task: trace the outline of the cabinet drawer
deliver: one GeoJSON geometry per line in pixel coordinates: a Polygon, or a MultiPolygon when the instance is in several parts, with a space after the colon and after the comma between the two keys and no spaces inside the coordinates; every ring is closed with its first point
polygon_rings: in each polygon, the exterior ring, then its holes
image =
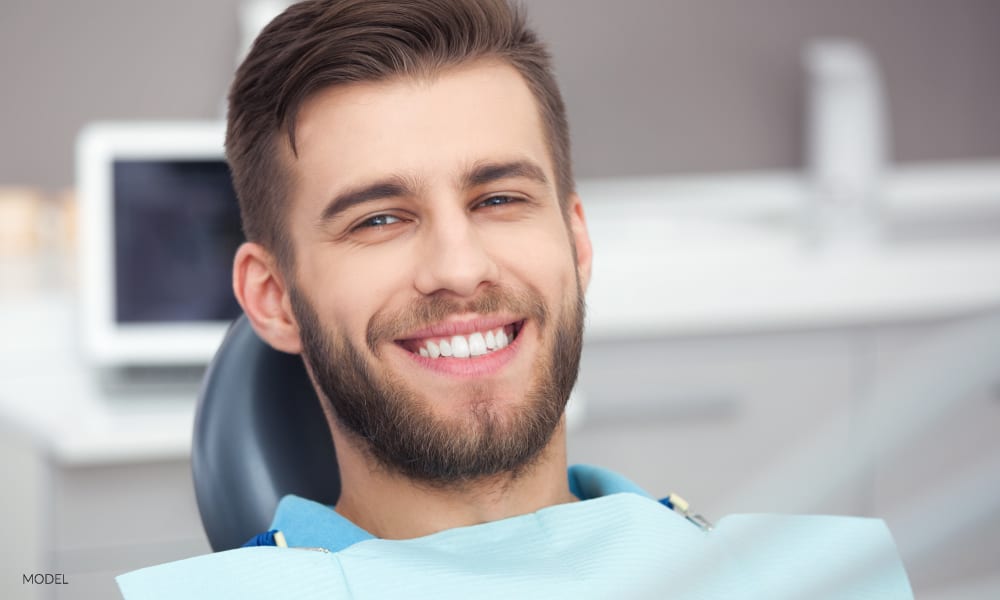
{"type": "MultiPolygon", "coordinates": [[[[584,403],[582,426],[570,433],[570,461],[605,465],[626,474],[654,494],[680,493],[702,510],[718,515],[733,512],[773,511],[855,513],[863,511],[865,481],[852,481],[834,497],[817,499],[804,506],[780,489],[764,501],[749,499],[741,494],[763,472],[810,445],[818,430],[833,429],[833,437],[849,445],[848,419],[854,397],[852,339],[847,332],[805,332],[783,334],[589,343],[585,349],[577,388],[584,403]]],[[[808,489],[823,473],[796,473],[781,483],[790,489],[808,489]]]]}
{"type": "Polygon", "coordinates": [[[173,461],[76,467],[55,467],[53,474],[54,539],[56,551],[129,546],[143,546],[204,538],[194,494],[189,461],[173,461]]]}

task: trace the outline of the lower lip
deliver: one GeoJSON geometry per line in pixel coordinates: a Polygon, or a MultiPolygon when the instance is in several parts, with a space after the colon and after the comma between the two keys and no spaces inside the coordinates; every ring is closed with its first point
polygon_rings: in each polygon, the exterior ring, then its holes
{"type": "Polygon", "coordinates": [[[507,347],[480,356],[467,358],[441,357],[434,359],[410,352],[397,344],[393,344],[398,350],[404,353],[420,366],[440,374],[456,377],[469,378],[479,377],[492,375],[497,373],[513,360],[519,350],[522,337],[526,333],[527,321],[525,321],[514,340],[507,347]]]}

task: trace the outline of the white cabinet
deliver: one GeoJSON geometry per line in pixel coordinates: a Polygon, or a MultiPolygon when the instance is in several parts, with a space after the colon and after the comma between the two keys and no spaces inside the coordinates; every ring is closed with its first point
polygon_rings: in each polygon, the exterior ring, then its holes
{"type": "MultiPolygon", "coordinates": [[[[961,588],[968,582],[1000,574],[1000,355],[990,357],[968,357],[972,360],[984,359],[997,365],[994,379],[978,386],[971,392],[952,399],[937,416],[876,464],[873,492],[873,512],[885,518],[895,534],[915,587],[933,593],[938,589],[961,588]]],[[[902,326],[880,327],[872,331],[873,371],[876,377],[892,375],[921,349],[962,324],[962,319],[902,326]]],[[[957,597],[943,591],[940,597],[957,597]]]]}
{"type": "Polygon", "coordinates": [[[114,577],[127,571],[210,552],[197,512],[188,458],[183,458],[110,464],[61,464],[40,453],[23,438],[8,437],[3,446],[2,460],[6,469],[16,469],[18,485],[9,487],[0,500],[0,507],[10,523],[10,539],[18,542],[5,544],[2,556],[5,578],[0,584],[0,598],[45,599],[102,600],[120,597],[114,577]],[[59,573],[65,584],[35,585],[22,583],[22,574],[59,573]]]}

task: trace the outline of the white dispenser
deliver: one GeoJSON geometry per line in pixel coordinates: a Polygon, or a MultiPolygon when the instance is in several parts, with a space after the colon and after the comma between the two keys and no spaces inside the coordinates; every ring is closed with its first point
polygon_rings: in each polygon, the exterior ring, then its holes
{"type": "Polygon", "coordinates": [[[853,40],[822,40],[809,44],[804,59],[809,78],[807,142],[810,181],[807,214],[810,241],[828,247],[864,247],[878,241],[883,174],[887,165],[888,150],[885,100],[877,66],[865,47],[853,40]]]}

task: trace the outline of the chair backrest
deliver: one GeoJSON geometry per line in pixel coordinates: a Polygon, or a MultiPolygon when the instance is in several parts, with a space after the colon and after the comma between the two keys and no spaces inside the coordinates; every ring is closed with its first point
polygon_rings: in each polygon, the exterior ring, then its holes
{"type": "Polygon", "coordinates": [[[333,443],[326,420],[300,357],[275,351],[257,336],[244,315],[234,322],[206,372],[198,399],[192,453],[194,485],[203,525],[212,548],[217,551],[238,547],[255,535],[267,530],[279,501],[285,494],[294,494],[327,504],[333,505],[339,496],[340,484],[333,443]]]}

